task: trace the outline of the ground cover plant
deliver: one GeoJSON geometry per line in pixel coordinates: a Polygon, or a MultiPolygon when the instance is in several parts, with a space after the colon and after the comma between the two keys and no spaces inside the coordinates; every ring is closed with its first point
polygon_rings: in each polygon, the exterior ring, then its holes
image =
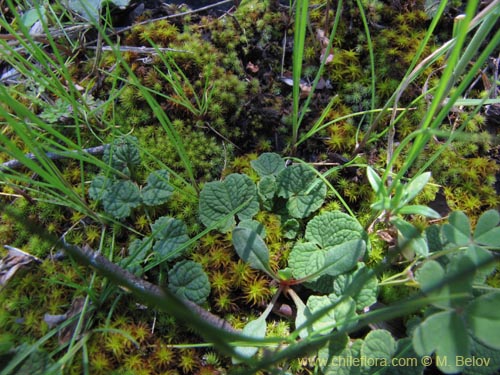
{"type": "Polygon", "coordinates": [[[298,0],[294,3],[248,0],[207,5],[83,1],[57,2],[1,1],[0,34],[0,180],[2,189],[0,239],[4,248],[0,265],[0,374],[209,374],[238,373],[315,374],[436,373],[495,374],[500,367],[498,251],[500,247],[500,223],[498,186],[499,62],[500,58],[499,1],[342,1],[298,0]]]}

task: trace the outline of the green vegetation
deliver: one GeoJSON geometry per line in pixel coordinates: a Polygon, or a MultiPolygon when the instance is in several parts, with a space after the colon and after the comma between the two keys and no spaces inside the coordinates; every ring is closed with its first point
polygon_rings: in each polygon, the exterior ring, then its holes
{"type": "Polygon", "coordinates": [[[500,367],[498,253],[500,249],[498,95],[500,1],[363,1],[298,0],[288,5],[273,1],[245,0],[230,9],[190,9],[184,4],[133,12],[127,2],[30,2],[9,0],[1,3],[0,30],[0,240],[3,247],[0,264],[0,374],[353,374],[398,373],[403,362],[407,373],[421,374],[431,366],[446,374],[495,373],[500,367]],[[117,10],[134,15],[124,28],[117,10]],[[481,364],[462,360],[481,357],[481,364]]]}

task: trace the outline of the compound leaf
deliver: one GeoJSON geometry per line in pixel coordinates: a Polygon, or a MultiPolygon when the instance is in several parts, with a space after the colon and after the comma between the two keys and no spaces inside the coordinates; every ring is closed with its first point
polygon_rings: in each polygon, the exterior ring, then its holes
{"type": "MultiPolygon", "coordinates": [[[[399,245],[404,251],[410,249],[414,251],[418,256],[427,257],[429,250],[426,238],[425,233],[421,233],[414,225],[398,217],[394,217],[392,221],[398,230],[398,241],[399,245]]],[[[410,255],[413,257],[413,254],[410,255]]]]}
{"type": "Polygon", "coordinates": [[[417,271],[415,277],[416,281],[420,284],[420,287],[424,293],[429,294],[440,299],[432,303],[436,306],[446,308],[449,306],[450,300],[449,291],[447,287],[443,285],[445,275],[445,271],[437,261],[429,260],[424,263],[417,271]]]}
{"type": "Polygon", "coordinates": [[[159,217],[152,225],[152,235],[155,240],[153,250],[158,254],[160,258],[165,260],[169,258],[173,259],[179,256],[180,252],[174,251],[184,244],[189,241],[189,237],[187,234],[187,226],[180,220],[169,217],[159,217]]]}
{"type": "Polygon", "coordinates": [[[500,222],[500,215],[497,210],[488,210],[481,215],[476,226],[473,237],[474,237],[474,242],[483,245],[496,247],[500,247],[500,227],[497,226],[500,222]]]}
{"type": "Polygon", "coordinates": [[[178,296],[198,304],[204,303],[210,293],[210,287],[209,280],[201,265],[195,262],[187,260],[185,260],[175,264],[173,268],[168,272],[169,282],[169,288],[178,296]]]}
{"type": "Polygon", "coordinates": [[[413,333],[412,343],[417,354],[421,356],[431,355],[434,351],[437,358],[446,359],[437,363],[438,368],[443,372],[447,374],[451,374],[458,373],[462,370],[463,366],[455,360],[458,358],[466,358],[470,357],[470,341],[463,319],[453,310],[449,310],[433,314],[416,327],[413,333]]]}
{"type": "Polygon", "coordinates": [[[251,161],[251,166],[259,175],[261,177],[272,175],[276,175],[284,169],[285,169],[285,163],[281,156],[275,153],[263,153],[255,160],[251,161]]]}
{"type": "Polygon", "coordinates": [[[141,203],[140,191],[136,184],[128,180],[121,180],[112,183],[108,188],[107,193],[102,196],[101,200],[105,211],[111,215],[118,219],[124,218],[129,216],[132,209],[140,205],[141,203]]]}
{"type": "Polygon", "coordinates": [[[500,331],[500,318],[498,312],[500,309],[500,292],[494,292],[478,297],[466,307],[466,321],[474,336],[478,341],[493,349],[500,350],[500,335],[498,334],[500,331]]]}
{"type": "Polygon", "coordinates": [[[222,181],[216,181],[207,183],[201,191],[199,204],[200,218],[203,224],[208,227],[217,224],[217,229],[224,233],[228,232],[235,225],[235,220],[234,215],[227,217],[231,212],[240,207],[242,208],[237,214],[239,220],[250,219],[259,211],[259,204],[255,184],[248,176],[240,174],[231,174],[222,181]],[[218,225],[217,223],[222,220],[218,225]]]}
{"type": "Polygon", "coordinates": [[[470,242],[470,235],[471,231],[469,219],[467,217],[463,212],[459,211],[454,211],[449,216],[449,224],[444,224],[442,228],[443,233],[446,238],[449,242],[453,243],[459,246],[467,246],[470,242]]]}
{"type": "Polygon", "coordinates": [[[169,178],[169,172],[166,170],[159,170],[151,172],[147,179],[147,184],[142,190],[142,199],[144,204],[150,206],[160,205],[168,201],[174,189],[168,182],[169,178]]]}

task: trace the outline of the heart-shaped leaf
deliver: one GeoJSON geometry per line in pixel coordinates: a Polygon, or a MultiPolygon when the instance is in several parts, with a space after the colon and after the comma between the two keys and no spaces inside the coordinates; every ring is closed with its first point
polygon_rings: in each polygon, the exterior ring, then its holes
{"type": "Polygon", "coordinates": [[[468,326],[478,341],[493,349],[500,350],[500,318],[498,313],[500,309],[500,292],[494,292],[483,295],[477,298],[468,305],[466,309],[466,319],[468,326]]]}
{"type": "Polygon", "coordinates": [[[355,219],[348,215],[339,211],[333,211],[318,215],[309,221],[306,228],[305,239],[309,242],[315,243],[322,248],[338,245],[350,240],[365,238],[364,230],[360,223],[355,219]]]}
{"type": "Polygon", "coordinates": [[[471,242],[470,237],[471,231],[469,219],[467,217],[462,211],[456,211],[451,213],[448,220],[450,224],[444,224],[442,228],[443,233],[446,238],[449,242],[453,243],[459,246],[466,246],[471,242]]]}
{"type": "Polygon", "coordinates": [[[389,331],[381,329],[370,331],[365,338],[361,348],[361,357],[366,359],[368,363],[374,363],[376,366],[371,366],[371,370],[381,367],[384,363],[391,364],[391,359],[396,351],[396,342],[389,331]]]}
{"type": "Polygon", "coordinates": [[[128,180],[121,180],[113,183],[108,187],[107,193],[102,196],[101,200],[105,211],[116,218],[121,219],[129,216],[132,209],[140,205],[141,203],[140,191],[136,184],[128,180]]]}
{"type": "Polygon", "coordinates": [[[284,169],[285,169],[285,163],[281,156],[275,153],[263,153],[255,160],[251,161],[251,165],[254,170],[258,173],[260,177],[276,175],[284,169]]]}
{"type": "Polygon", "coordinates": [[[210,285],[208,277],[203,270],[202,266],[194,261],[185,260],[175,264],[173,268],[168,273],[169,282],[168,287],[178,296],[198,304],[204,303],[210,293],[210,285]]]}
{"type": "Polygon", "coordinates": [[[158,254],[159,258],[165,260],[170,259],[174,259],[181,255],[181,251],[175,251],[190,240],[187,234],[187,226],[180,220],[169,217],[159,217],[152,225],[152,235],[155,240],[153,247],[153,250],[158,254]]]}
{"type": "Polygon", "coordinates": [[[168,201],[174,189],[168,182],[169,178],[169,172],[166,170],[159,170],[151,173],[148,177],[146,186],[141,191],[143,203],[146,205],[151,206],[160,205],[168,201]]]}
{"type": "Polygon", "coordinates": [[[235,219],[233,211],[239,208],[241,209],[236,214],[240,220],[250,219],[259,211],[259,204],[255,184],[248,176],[240,174],[231,174],[222,181],[216,181],[207,183],[202,190],[200,194],[200,201],[199,206],[200,218],[203,224],[208,227],[216,225],[219,230],[224,233],[228,232],[235,224],[235,219]]]}
{"type": "Polygon", "coordinates": [[[498,226],[500,222],[500,213],[496,210],[488,210],[481,215],[476,226],[473,237],[475,242],[479,244],[493,247],[500,248],[500,227],[498,226]]]}
{"type": "Polygon", "coordinates": [[[300,279],[306,278],[309,281],[314,281],[323,275],[336,276],[348,271],[356,265],[357,261],[364,253],[366,246],[364,240],[351,240],[336,246],[332,246],[325,249],[320,249],[315,243],[297,243],[293,248],[289,256],[288,262],[295,278],[300,279]]]}
{"type": "Polygon", "coordinates": [[[466,358],[470,357],[470,347],[469,338],[463,319],[453,310],[448,310],[431,315],[426,319],[414,330],[412,342],[415,350],[418,355],[423,356],[431,355],[434,351],[437,358],[443,359],[437,363],[438,368],[443,372],[447,374],[452,374],[460,372],[463,367],[463,363],[457,362],[456,358],[466,358]]]}
{"type": "Polygon", "coordinates": [[[116,138],[110,147],[105,148],[103,156],[103,160],[112,167],[130,176],[132,170],[136,167],[140,165],[141,161],[137,138],[132,136],[116,138]]]}

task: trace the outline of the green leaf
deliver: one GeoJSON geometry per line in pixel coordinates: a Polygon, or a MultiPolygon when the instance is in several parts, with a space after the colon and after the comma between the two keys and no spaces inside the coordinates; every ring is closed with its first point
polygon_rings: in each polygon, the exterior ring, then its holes
{"type": "Polygon", "coordinates": [[[463,375],[485,375],[498,374],[500,367],[500,351],[492,349],[482,344],[473,338],[472,337],[471,344],[471,357],[478,359],[472,363],[467,364],[464,370],[463,375]]]}
{"type": "Polygon", "coordinates": [[[139,152],[137,137],[128,136],[126,137],[122,137],[114,140],[113,144],[105,149],[103,157],[103,160],[112,167],[124,173],[129,176],[131,175],[131,171],[141,164],[141,160],[139,152]]]}
{"type": "Polygon", "coordinates": [[[276,176],[280,172],[285,169],[285,163],[281,156],[275,153],[263,153],[255,160],[251,161],[251,165],[254,170],[258,173],[260,177],[268,176],[272,175],[276,176]]]}
{"type": "Polygon", "coordinates": [[[427,318],[414,330],[412,341],[416,353],[421,356],[430,355],[435,351],[436,357],[440,359],[437,363],[438,368],[443,372],[447,374],[459,373],[463,367],[455,360],[458,358],[466,358],[470,357],[470,344],[468,334],[464,323],[460,316],[453,310],[449,310],[433,314],[427,318]]]}
{"type": "Polygon", "coordinates": [[[419,282],[422,291],[430,296],[438,298],[438,300],[432,303],[435,307],[446,308],[456,306],[460,306],[467,302],[471,294],[473,274],[467,273],[475,265],[466,255],[462,254],[452,258],[447,267],[446,272],[439,263],[433,260],[426,261],[417,271],[415,277],[416,281],[419,282]],[[454,277],[457,279],[452,282],[445,280],[454,277]]]}
{"type": "Polygon", "coordinates": [[[398,231],[398,244],[401,249],[405,250],[410,249],[414,251],[418,256],[424,257],[428,256],[429,251],[425,234],[421,233],[414,225],[398,217],[394,217],[391,222],[397,227],[398,231]]]}
{"type": "Polygon", "coordinates": [[[350,341],[345,342],[344,336],[340,336],[338,345],[332,343],[333,348],[326,347],[320,350],[318,354],[324,375],[357,375],[361,374],[362,367],[360,365],[360,353],[363,341],[359,339],[352,342],[350,341]],[[339,351],[340,346],[344,346],[343,350],[339,351]]]}
{"type": "MultiPolygon", "coordinates": [[[[275,195],[276,189],[276,184],[275,177],[273,176],[263,176],[257,185],[258,191],[259,196],[263,202],[267,202],[273,199],[275,195]]],[[[271,204],[270,202],[270,207],[272,207],[271,204]]]]}
{"type": "Polygon", "coordinates": [[[349,348],[350,344],[350,339],[346,334],[342,334],[334,337],[325,346],[321,348],[318,352],[317,362],[321,368],[322,373],[328,373],[328,367],[331,366],[335,368],[340,367],[336,360],[340,357],[347,358],[342,356],[345,354],[345,350],[349,348]]]}
{"type": "Polygon", "coordinates": [[[297,194],[290,197],[286,205],[289,215],[293,217],[298,219],[307,217],[322,206],[326,195],[326,186],[323,182],[318,180],[318,182],[311,189],[297,194]]]}
{"type": "Polygon", "coordinates": [[[201,265],[195,262],[187,260],[185,260],[175,264],[173,268],[168,273],[169,282],[168,287],[179,297],[193,302],[197,304],[201,304],[205,302],[210,293],[210,287],[209,280],[201,265]]]}
{"type": "Polygon", "coordinates": [[[432,303],[436,306],[445,308],[449,306],[449,291],[443,289],[443,283],[445,276],[445,271],[437,261],[432,260],[428,260],[418,269],[415,275],[415,279],[420,285],[421,290],[426,294],[430,294],[435,297],[444,299],[432,303]]]}
{"type": "Polygon", "coordinates": [[[481,215],[476,226],[473,237],[475,242],[482,245],[490,246],[500,248],[500,227],[497,226],[500,222],[500,215],[497,210],[488,210],[481,215]]]}
{"type": "Polygon", "coordinates": [[[285,222],[282,226],[281,230],[284,237],[288,239],[293,239],[298,235],[300,228],[300,224],[298,220],[294,219],[289,219],[285,221],[285,222]]]}
{"type": "Polygon", "coordinates": [[[360,239],[365,238],[364,234],[364,230],[357,220],[346,214],[339,211],[331,211],[316,216],[308,223],[306,228],[305,239],[310,242],[317,244],[322,248],[338,245],[353,239],[360,239]]]}
{"type": "Polygon", "coordinates": [[[109,186],[107,193],[102,196],[101,200],[105,211],[116,218],[121,219],[129,216],[132,209],[139,206],[141,203],[140,191],[136,184],[128,180],[121,180],[113,183],[109,186]]]}
{"type": "Polygon", "coordinates": [[[235,220],[234,216],[227,217],[229,213],[242,206],[243,206],[237,214],[239,220],[250,219],[259,211],[259,204],[255,185],[248,176],[240,174],[231,174],[222,181],[217,181],[206,183],[200,194],[199,212],[202,223],[208,228],[221,220],[224,220],[216,226],[220,231],[224,233],[228,232],[235,224],[235,220]]]}
{"type": "Polygon", "coordinates": [[[383,373],[386,375],[423,375],[424,366],[420,357],[415,352],[410,338],[406,337],[397,341],[397,347],[396,352],[393,356],[395,362],[397,366],[393,365],[388,368],[386,372],[383,373]]]}
{"type": "Polygon", "coordinates": [[[314,331],[320,334],[326,334],[331,332],[335,328],[339,330],[349,328],[356,320],[355,303],[353,299],[349,297],[339,300],[335,295],[323,296],[319,296],[311,295],[307,301],[306,317],[307,315],[309,320],[313,314],[321,312],[326,313],[314,321],[312,327],[314,331]]]}
{"type": "Polygon", "coordinates": [[[277,175],[276,179],[278,191],[277,192],[279,196],[287,199],[292,196],[308,190],[317,178],[315,171],[309,166],[302,164],[295,164],[284,169],[277,175]]]}
{"type": "Polygon", "coordinates": [[[459,211],[456,211],[451,213],[448,220],[450,224],[444,224],[442,228],[443,233],[446,239],[450,242],[455,244],[459,246],[467,246],[470,242],[470,236],[471,230],[469,220],[463,212],[459,211]]]}
{"type": "Polygon", "coordinates": [[[430,253],[435,252],[445,249],[444,248],[446,245],[446,241],[443,237],[441,230],[441,225],[435,225],[428,226],[425,230],[425,235],[430,253]]]}
{"type": "Polygon", "coordinates": [[[277,274],[280,280],[291,280],[293,277],[292,271],[288,268],[286,268],[277,271],[277,274]]]}
{"type": "MultiPolygon", "coordinates": [[[[54,371],[54,362],[49,353],[36,347],[36,342],[33,346],[24,343],[15,348],[15,352],[16,356],[11,361],[16,361],[18,357],[24,357],[21,363],[15,367],[15,371],[8,363],[0,362],[0,370],[5,370],[4,365],[11,367],[11,371],[2,371],[2,374],[29,375],[35,375],[60,374],[59,365],[57,370],[54,371]],[[25,355],[28,351],[29,355],[25,355]],[[50,368],[52,371],[48,372],[50,368]]],[[[2,360],[7,359],[3,357],[2,360]]]]}
{"type": "Polygon", "coordinates": [[[365,267],[363,263],[358,263],[359,268],[352,272],[340,275],[334,279],[333,286],[334,294],[339,298],[347,293],[349,289],[351,289],[353,285],[357,286],[361,285],[361,290],[358,286],[353,288],[359,290],[353,294],[348,294],[356,301],[356,310],[359,311],[377,302],[378,286],[378,281],[376,276],[369,269],[365,267]]]}
{"type": "Polygon", "coordinates": [[[44,7],[38,7],[35,9],[30,9],[24,12],[21,17],[21,23],[28,29],[32,27],[37,21],[41,21],[46,22],[46,11],[44,7]]]}
{"type": "Polygon", "coordinates": [[[412,215],[416,214],[431,218],[435,218],[436,219],[441,217],[440,214],[431,208],[427,206],[419,205],[407,205],[398,210],[398,214],[412,215]]]}
{"type": "Polygon", "coordinates": [[[396,342],[389,331],[381,329],[370,331],[365,338],[361,347],[361,357],[366,359],[367,364],[371,362],[375,364],[371,369],[386,367],[390,366],[392,357],[396,351],[396,342]]]}
{"type": "Polygon", "coordinates": [[[108,194],[108,190],[109,190],[113,182],[114,181],[102,175],[98,175],[93,179],[88,191],[90,198],[97,201],[102,200],[105,195],[108,194]]]}
{"type": "Polygon", "coordinates": [[[500,292],[494,292],[480,296],[473,301],[466,307],[465,314],[467,324],[476,339],[483,344],[493,349],[500,350],[500,318],[499,314],[500,306],[500,292]]]}
{"type": "Polygon", "coordinates": [[[367,177],[370,184],[372,188],[377,195],[378,196],[387,196],[387,193],[384,185],[380,177],[375,171],[374,169],[369,166],[367,168],[367,177]]]}
{"type": "Polygon", "coordinates": [[[167,260],[174,259],[180,256],[182,252],[176,252],[177,249],[189,241],[189,237],[187,234],[187,226],[180,220],[169,217],[159,217],[152,225],[152,235],[155,241],[153,249],[158,255],[160,259],[167,260]]]}
{"type": "MultiPolygon", "coordinates": [[[[71,10],[77,13],[88,21],[97,21],[99,17],[102,5],[108,1],[96,0],[68,0],[68,5],[71,10]]],[[[120,8],[124,8],[129,5],[130,0],[110,0],[111,3],[120,8]]]]}
{"type": "Polygon", "coordinates": [[[238,255],[253,268],[258,269],[265,272],[274,278],[276,278],[269,265],[269,251],[266,245],[258,233],[251,229],[247,228],[238,227],[233,230],[232,237],[233,245],[238,255]]]}
{"type": "Polygon", "coordinates": [[[168,201],[174,189],[168,182],[169,178],[169,172],[166,170],[159,170],[153,172],[148,176],[147,180],[147,184],[142,190],[142,199],[144,204],[150,206],[160,205],[168,201]]]}
{"type": "Polygon", "coordinates": [[[411,182],[404,186],[403,196],[399,204],[400,207],[404,206],[416,197],[422,190],[428,182],[431,176],[431,172],[425,172],[420,175],[412,180],[411,182]]]}
{"type": "Polygon", "coordinates": [[[326,185],[316,175],[315,171],[303,164],[297,164],[284,169],[276,177],[277,192],[278,196],[288,199],[287,208],[290,215],[295,218],[303,218],[308,216],[323,204],[326,193],[326,185]]]}
{"type": "Polygon", "coordinates": [[[470,259],[477,268],[475,272],[474,279],[474,283],[481,284],[485,282],[487,277],[496,269],[496,265],[493,261],[494,256],[491,252],[483,248],[476,245],[471,245],[465,250],[464,255],[470,259]]]}
{"type": "Polygon", "coordinates": [[[321,294],[330,294],[334,292],[333,284],[335,279],[336,278],[329,275],[323,275],[313,281],[307,281],[303,283],[303,285],[310,289],[311,289],[321,294]]]}
{"type": "MultiPolygon", "coordinates": [[[[308,317],[307,315],[309,311],[308,311],[306,306],[300,298],[294,298],[294,302],[296,307],[296,309],[295,328],[297,329],[304,326],[308,323],[308,317]]],[[[300,338],[304,339],[305,338],[311,333],[312,328],[310,326],[305,329],[301,329],[299,333],[300,338]]]]}
{"type": "Polygon", "coordinates": [[[264,225],[261,223],[255,220],[250,220],[246,219],[248,220],[243,220],[238,224],[238,228],[247,228],[254,231],[263,239],[265,239],[266,235],[266,231],[264,225]]]}
{"type": "MultiPolygon", "coordinates": [[[[265,338],[266,328],[266,321],[264,316],[262,316],[257,319],[248,322],[243,329],[242,334],[245,336],[253,338],[265,338]]],[[[241,356],[245,358],[250,358],[258,351],[258,347],[245,346],[235,347],[235,351],[241,356]]],[[[237,363],[239,362],[233,359],[233,363],[237,363]]]]}
{"type": "Polygon", "coordinates": [[[142,240],[136,239],[130,243],[128,250],[130,255],[128,256],[132,259],[132,263],[139,263],[143,262],[148,254],[152,247],[152,242],[150,237],[144,237],[142,240]]]}
{"type": "Polygon", "coordinates": [[[288,262],[295,278],[299,279],[306,278],[310,281],[313,281],[324,275],[336,276],[348,271],[356,265],[357,261],[364,253],[366,246],[364,240],[351,240],[336,246],[329,247],[325,249],[320,249],[315,243],[297,243],[293,248],[289,256],[288,262]]]}

